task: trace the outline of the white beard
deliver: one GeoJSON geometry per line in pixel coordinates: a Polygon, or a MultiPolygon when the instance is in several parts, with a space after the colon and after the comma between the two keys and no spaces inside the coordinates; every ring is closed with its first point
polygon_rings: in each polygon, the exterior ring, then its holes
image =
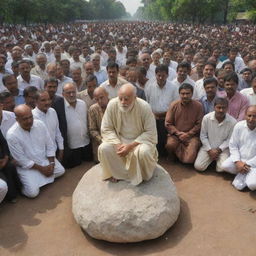
{"type": "Polygon", "coordinates": [[[134,101],[131,105],[127,106],[122,106],[120,102],[119,103],[118,105],[121,112],[126,113],[130,111],[131,111],[132,107],[133,109],[134,103],[134,101]]]}

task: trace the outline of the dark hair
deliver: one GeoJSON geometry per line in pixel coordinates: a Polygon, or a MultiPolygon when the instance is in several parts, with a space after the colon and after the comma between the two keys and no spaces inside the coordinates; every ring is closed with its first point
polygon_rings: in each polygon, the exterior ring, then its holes
{"type": "Polygon", "coordinates": [[[215,83],[216,87],[218,84],[218,80],[217,82],[216,78],[212,77],[210,78],[208,78],[204,80],[203,85],[204,87],[209,84],[214,83],[215,83]]]}
{"type": "Polygon", "coordinates": [[[15,77],[16,78],[14,74],[5,74],[2,78],[3,85],[6,85],[6,80],[7,80],[11,77],[15,77]]]}
{"type": "Polygon", "coordinates": [[[6,99],[10,97],[11,96],[12,96],[10,92],[6,90],[5,90],[1,92],[0,95],[0,103],[3,103],[5,100],[6,99]]]}
{"type": "Polygon", "coordinates": [[[137,61],[136,57],[129,57],[126,62],[126,65],[132,64],[133,63],[137,63],[137,61]]]}
{"type": "Polygon", "coordinates": [[[157,74],[159,72],[164,72],[168,75],[169,74],[169,70],[167,65],[161,64],[157,66],[155,70],[155,74],[157,74]]]}
{"type": "Polygon", "coordinates": [[[21,64],[25,64],[23,63],[30,65],[31,65],[31,64],[30,60],[26,59],[22,59],[18,61],[18,66],[21,64]]]}
{"type": "Polygon", "coordinates": [[[28,97],[29,93],[37,93],[38,92],[38,88],[34,86],[29,86],[25,88],[23,92],[23,94],[24,98],[28,97]]]}
{"type": "Polygon", "coordinates": [[[222,68],[223,69],[224,69],[226,65],[232,65],[234,71],[235,69],[234,63],[230,61],[227,61],[223,63],[222,68]]]}
{"type": "Polygon", "coordinates": [[[232,81],[236,83],[238,86],[239,81],[238,76],[236,73],[237,72],[231,72],[227,74],[224,78],[224,82],[228,81],[232,81]]]}
{"type": "Polygon", "coordinates": [[[191,70],[191,64],[187,62],[183,62],[179,63],[176,70],[178,71],[179,68],[188,68],[186,69],[191,70]]]}
{"type": "Polygon", "coordinates": [[[138,68],[137,66],[137,71],[145,76],[147,75],[147,71],[145,67],[143,66],[139,66],[138,68]]]}
{"type": "Polygon", "coordinates": [[[205,66],[210,65],[215,69],[216,69],[216,64],[212,62],[208,61],[204,64],[204,69],[205,67],[205,66]]]}
{"type": "Polygon", "coordinates": [[[218,97],[219,98],[216,98],[214,102],[214,106],[219,105],[223,105],[228,106],[229,104],[228,100],[226,98],[222,98],[218,97]]]}
{"type": "Polygon", "coordinates": [[[87,84],[87,83],[95,80],[96,82],[96,86],[98,86],[98,81],[96,76],[91,74],[87,76],[85,80],[86,86],[87,84]]]}
{"type": "Polygon", "coordinates": [[[249,68],[247,67],[243,69],[240,71],[240,74],[244,74],[242,73],[247,72],[249,71],[252,75],[253,71],[249,68]]]}
{"type": "Polygon", "coordinates": [[[110,68],[116,68],[118,72],[119,70],[119,65],[116,63],[112,61],[110,61],[107,65],[106,69],[108,70],[110,68]]]}
{"type": "Polygon", "coordinates": [[[44,81],[44,87],[47,86],[48,83],[52,82],[53,84],[53,82],[56,83],[57,87],[58,85],[58,80],[56,78],[52,77],[50,78],[49,78],[45,80],[44,81]]]}
{"type": "Polygon", "coordinates": [[[194,89],[192,85],[188,83],[183,83],[179,88],[179,94],[181,90],[184,89],[189,90],[187,89],[191,90],[192,94],[194,90],[194,89]]]}

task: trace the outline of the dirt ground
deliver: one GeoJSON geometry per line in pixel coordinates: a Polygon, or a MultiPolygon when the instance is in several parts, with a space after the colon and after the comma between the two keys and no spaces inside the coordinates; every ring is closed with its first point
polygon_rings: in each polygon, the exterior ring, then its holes
{"type": "Polygon", "coordinates": [[[35,199],[28,199],[20,196],[16,204],[5,203],[0,206],[0,256],[12,255],[37,256],[100,256],[104,255],[127,256],[136,256],[140,255],[161,256],[199,256],[203,255],[212,256],[256,256],[256,192],[245,191],[241,192],[236,191],[231,185],[232,176],[227,174],[218,174],[211,170],[201,174],[193,170],[192,166],[183,166],[177,162],[172,164],[163,160],[159,162],[169,172],[176,185],[181,201],[181,212],[176,224],[161,237],[155,240],[132,244],[116,244],[95,240],[84,234],[74,220],[71,210],[72,193],[83,174],[93,165],[88,163],[76,168],[67,171],[65,175],[54,183],[42,188],[39,197],[35,199]]]}

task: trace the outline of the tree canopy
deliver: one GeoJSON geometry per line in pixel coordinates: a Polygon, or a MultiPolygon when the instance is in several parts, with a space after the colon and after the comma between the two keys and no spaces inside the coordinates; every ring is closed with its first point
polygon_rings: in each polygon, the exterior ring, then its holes
{"type": "Polygon", "coordinates": [[[11,23],[40,23],[45,22],[54,23],[67,22],[84,19],[88,20],[93,19],[118,19],[123,18],[129,16],[126,12],[125,8],[121,2],[114,0],[91,0],[87,1],[83,0],[0,0],[0,22],[11,23]]]}
{"type": "Polygon", "coordinates": [[[170,20],[180,22],[205,23],[205,22],[212,23],[226,23],[228,20],[231,21],[235,18],[238,12],[243,11],[247,11],[250,18],[255,22],[256,20],[256,0],[141,0],[144,6],[139,8],[134,16],[139,19],[154,20],[170,20]]]}

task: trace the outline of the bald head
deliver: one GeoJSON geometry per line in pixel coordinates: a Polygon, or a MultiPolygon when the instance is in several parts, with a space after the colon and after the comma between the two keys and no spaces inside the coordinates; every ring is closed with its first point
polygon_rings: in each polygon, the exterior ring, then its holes
{"type": "Polygon", "coordinates": [[[24,104],[21,104],[14,108],[14,112],[16,116],[16,117],[21,116],[30,112],[31,112],[31,108],[28,106],[24,104]]]}
{"type": "Polygon", "coordinates": [[[33,124],[33,117],[32,112],[30,107],[24,104],[22,104],[15,107],[14,112],[16,116],[16,119],[19,124],[21,127],[22,128],[27,131],[31,131],[30,130],[33,124]]]}
{"type": "Polygon", "coordinates": [[[100,87],[99,87],[95,89],[93,95],[95,100],[99,106],[103,109],[105,109],[107,106],[109,100],[108,97],[108,93],[104,88],[100,87]]]}
{"type": "Polygon", "coordinates": [[[246,111],[245,120],[246,118],[247,125],[250,130],[254,130],[256,127],[256,105],[251,105],[253,106],[249,106],[246,111]]]}
{"type": "Polygon", "coordinates": [[[70,105],[75,105],[77,100],[77,95],[76,97],[77,90],[76,85],[72,83],[66,83],[63,87],[63,96],[70,105]]]}

